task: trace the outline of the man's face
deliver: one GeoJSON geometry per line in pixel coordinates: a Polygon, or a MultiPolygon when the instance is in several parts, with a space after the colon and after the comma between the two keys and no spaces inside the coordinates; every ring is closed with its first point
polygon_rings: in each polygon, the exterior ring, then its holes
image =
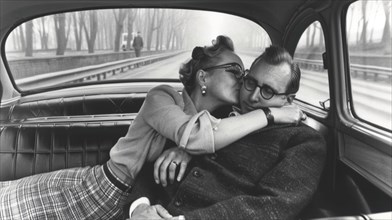
{"type": "Polygon", "coordinates": [[[286,88],[290,79],[290,66],[285,63],[278,65],[271,65],[261,61],[260,61],[251,68],[249,74],[246,76],[248,77],[256,82],[258,86],[252,91],[247,90],[243,82],[240,92],[240,105],[242,113],[246,113],[250,111],[264,107],[281,107],[288,104],[287,97],[286,95],[275,95],[268,100],[263,97],[260,92],[260,87],[265,87],[272,90],[275,94],[280,93],[286,93],[286,88]]]}

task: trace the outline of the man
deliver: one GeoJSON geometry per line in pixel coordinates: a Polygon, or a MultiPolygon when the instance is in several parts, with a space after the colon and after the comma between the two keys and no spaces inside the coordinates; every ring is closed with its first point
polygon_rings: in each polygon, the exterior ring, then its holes
{"type": "Polygon", "coordinates": [[[140,57],[141,51],[141,50],[143,47],[143,40],[141,36],[141,32],[139,30],[137,33],[137,36],[135,36],[132,44],[133,48],[134,48],[136,57],[140,57]]]}
{"type": "MultiPolygon", "coordinates": [[[[304,125],[274,125],[272,115],[268,115],[269,126],[238,141],[211,155],[193,157],[182,180],[166,187],[154,190],[144,181],[140,191],[136,186],[133,191],[140,196],[147,195],[149,190],[160,195],[152,202],[161,204],[166,208],[170,215],[160,206],[151,206],[145,203],[138,205],[132,214],[132,219],[166,218],[172,215],[186,219],[290,219],[295,218],[311,199],[312,195],[316,191],[326,155],[325,143],[321,135],[311,128],[304,125]]],[[[283,48],[272,46],[253,62],[249,74],[245,77],[240,93],[240,106],[239,113],[245,113],[257,108],[276,107],[291,104],[299,88],[300,74],[299,67],[293,64],[292,57],[283,48]]],[[[141,173],[151,176],[151,171],[145,171],[141,173]]]]}

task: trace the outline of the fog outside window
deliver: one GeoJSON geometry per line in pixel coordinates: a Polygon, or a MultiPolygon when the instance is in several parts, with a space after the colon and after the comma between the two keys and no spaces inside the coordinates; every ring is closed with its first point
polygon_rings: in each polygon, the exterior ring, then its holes
{"type": "Polygon", "coordinates": [[[127,81],[137,79],[156,79],[160,80],[169,79],[178,79],[178,70],[181,64],[189,59],[190,50],[197,46],[211,45],[211,41],[219,35],[225,35],[230,37],[234,43],[236,51],[244,61],[245,67],[249,68],[251,63],[271,42],[269,37],[262,27],[251,21],[237,16],[215,12],[173,9],[154,9],[131,8],[127,9],[111,9],[82,11],[50,15],[33,19],[22,24],[13,30],[7,38],[5,49],[8,65],[13,78],[18,88],[23,91],[38,89],[54,88],[66,85],[70,86],[101,81],[127,81]]]}

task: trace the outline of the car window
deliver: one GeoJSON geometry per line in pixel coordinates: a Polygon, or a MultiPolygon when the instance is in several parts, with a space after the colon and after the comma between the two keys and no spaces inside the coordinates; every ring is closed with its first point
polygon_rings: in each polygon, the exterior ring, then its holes
{"type": "Polygon", "coordinates": [[[296,49],[294,56],[295,61],[298,63],[301,69],[301,75],[300,88],[296,96],[297,99],[322,109],[327,110],[329,109],[329,97],[328,74],[327,70],[323,68],[323,54],[325,51],[325,44],[323,31],[319,22],[316,21],[309,25],[302,35],[296,49]]]}
{"type": "Polygon", "coordinates": [[[391,35],[391,15],[392,1],[378,1],[370,0],[368,1],[358,1],[351,4],[348,9],[346,20],[346,32],[349,55],[349,60],[352,102],[352,107],[353,115],[361,120],[392,130],[392,125],[391,115],[392,113],[392,85],[391,80],[392,76],[391,35]]]}
{"type": "Polygon", "coordinates": [[[178,70],[181,64],[190,58],[189,51],[196,46],[211,45],[211,41],[219,35],[229,36],[233,41],[237,52],[243,60],[245,67],[249,68],[251,63],[271,42],[269,36],[261,26],[249,20],[236,16],[222,13],[205,11],[172,9],[133,9],[108,9],[81,11],[49,15],[28,21],[15,28],[8,36],[5,46],[5,52],[9,69],[13,79],[20,91],[28,91],[39,89],[54,88],[60,86],[71,86],[86,83],[111,80],[158,79],[178,79],[178,70]],[[167,60],[166,64],[152,70],[148,68],[153,62],[167,60]]]}

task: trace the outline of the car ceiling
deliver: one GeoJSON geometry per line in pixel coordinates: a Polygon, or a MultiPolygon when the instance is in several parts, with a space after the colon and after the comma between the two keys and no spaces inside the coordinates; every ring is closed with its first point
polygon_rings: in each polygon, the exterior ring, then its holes
{"type": "Polygon", "coordinates": [[[193,9],[210,10],[229,13],[241,16],[250,19],[263,26],[273,40],[279,39],[280,40],[285,29],[290,20],[296,12],[301,10],[302,6],[307,5],[314,5],[315,1],[320,3],[323,0],[164,0],[166,1],[158,0],[89,0],[0,0],[0,12],[1,16],[0,23],[1,39],[3,40],[10,28],[30,19],[38,16],[60,12],[86,9],[97,8],[130,7],[151,7],[174,8],[182,8],[193,9]]]}

